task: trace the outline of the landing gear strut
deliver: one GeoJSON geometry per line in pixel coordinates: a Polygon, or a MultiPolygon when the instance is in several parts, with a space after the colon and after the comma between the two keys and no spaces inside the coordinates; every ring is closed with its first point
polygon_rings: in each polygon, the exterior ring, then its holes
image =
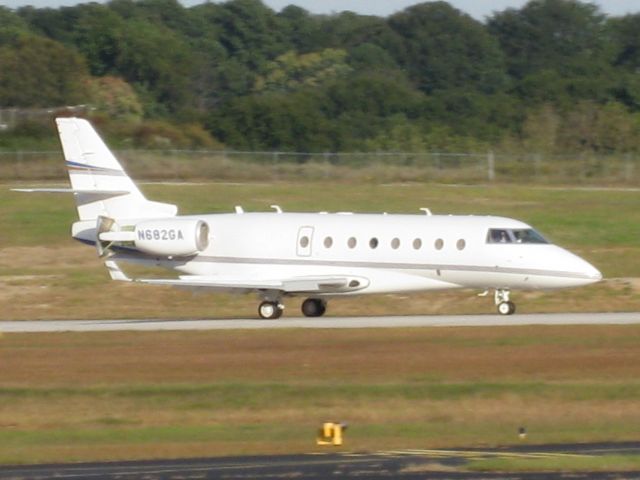
{"type": "Polygon", "coordinates": [[[498,313],[502,315],[512,315],[516,310],[516,305],[508,299],[510,294],[509,290],[503,289],[496,289],[494,298],[498,313]]]}
{"type": "Polygon", "coordinates": [[[275,301],[263,301],[259,306],[258,310],[259,316],[263,319],[276,319],[280,317],[283,313],[284,307],[280,302],[275,301]]]}
{"type": "Polygon", "coordinates": [[[301,309],[303,314],[308,317],[319,317],[323,315],[326,311],[326,307],[327,305],[326,301],[320,299],[310,298],[305,300],[302,304],[301,309]]]}

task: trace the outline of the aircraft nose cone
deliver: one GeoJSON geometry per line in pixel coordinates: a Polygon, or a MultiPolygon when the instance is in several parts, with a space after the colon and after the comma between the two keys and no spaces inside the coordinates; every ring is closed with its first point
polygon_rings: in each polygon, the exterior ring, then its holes
{"type": "Polygon", "coordinates": [[[586,263],[588,267],[586,271],[587,276],[595,283],[600,281],[604,278],[603,277],[602,273],[596,268],[592,265],[587,262],[584,263],[586,263]]]}
{"type": "Polygon", "coordinates": [[[601,272],[587,261],[579,257],[576,257],[577,263],[576,267],[574,271],[584,280],[584,285],[589,284],[596,283],[602,280],[603,277],[601,272]]]}
{"type": "Polygon", "coordinates": [[[553,252],[548,252],[549,254],[546,258],[547,264],[549,268],[557,270],[563,278],[558,282],[565,287],[573,287],[589,285],[598,282],[602,280],[602,275],[600,271],[584,259],[573,253],[559,247],[553,252]]]}

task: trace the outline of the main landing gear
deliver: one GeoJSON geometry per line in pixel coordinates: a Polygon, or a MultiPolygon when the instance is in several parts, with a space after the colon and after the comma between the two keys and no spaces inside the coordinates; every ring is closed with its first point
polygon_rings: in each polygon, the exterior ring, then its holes
{"type": "Polygon", "coordinates": [[[259,306],[258,310],[259,316],[263,319],[279,319],[283,312],[284,306],[278,301],[263,301],[259,306]]]}
{"type": "Polygon", "coordinates": [[[511,315],[515,313],[516,309],[515,304],[509,300],[510,291],[506,289],[496,289],[494,299],[497,309],[498,313],[502,315],[511,315]]]}
{"type": "MultiPolygon", "coordinates": [[[[278,300],[270,300],[265,300],[258,306],[258,313],[261,318],[271,320],[280,318],[284,309],[284,305],[278,300]]],[[[320,317],[326,312],[327,304],[325,300],[314,298],[307,298],[302,304],[301,310],[304,315],[308,317],[320,317]]]]}
{"type": "Polygon", "coordinates": [[[327,303],[323,300],[314,298],[310,298],[305,300],[302,304],[301,309],[303,314],[308,317],[319,317],[323,315],[326,311],[327,303]]]}

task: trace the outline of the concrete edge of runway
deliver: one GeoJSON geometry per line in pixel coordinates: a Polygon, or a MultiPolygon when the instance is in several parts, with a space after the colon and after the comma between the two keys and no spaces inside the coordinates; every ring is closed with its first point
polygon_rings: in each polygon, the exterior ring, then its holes
{"type": "Polygon", "coordinates": [[[542,314],[522,314],[509,316],[491,315],[447,315],[409,316],[331,317],[314,318],[286,317],[275,320],[243,319],[138,319],[103,320],[66,320],[0,321],[0,333],[39,333],[72,332],[141,331],[229,330],[286,329],[341,329],[386,328],[455,327],[521,326],[528,325],[621,325],[640,324],[640,312],[628,312],[626,313],[564,313],[542,314]]]}

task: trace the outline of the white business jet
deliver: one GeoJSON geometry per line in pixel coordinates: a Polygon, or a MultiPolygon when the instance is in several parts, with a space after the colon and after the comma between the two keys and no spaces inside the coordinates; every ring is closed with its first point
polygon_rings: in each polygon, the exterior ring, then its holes
{"type": "Polygon", "coordinates": [[[260,300],[258,312],[263,319],[276,319],[283,313],[285,297],[303,296],[302,314],[317,318],[325,313],[328,298],[348,295],[470,288],[496,292],[494,298],[499,314],[507,315],[516,312],[509,292],[518,289],[552,289],[587,285],[601,280],[601,273],[583,259],[547,241],[529,225],[513,219],[490,216],[431,215],[427,208],[422,214],[405,215],[334,213],[285,213],[276,205],[273,212],[249,213],[236,206],[236,213],[178,216],[176,206],[147,200],[126,173],[88,121],[76,118],[56,119],[72,189],[22,189],[28,191],[69,192],[74,193],[79,219],[72,227],[73,238],[96,247],[113,280],[208,290],[257,294],[260,300]],[[160,266],[182,274],[176,278],[131,280],[120,268],[121,262],[160,266]]]}

